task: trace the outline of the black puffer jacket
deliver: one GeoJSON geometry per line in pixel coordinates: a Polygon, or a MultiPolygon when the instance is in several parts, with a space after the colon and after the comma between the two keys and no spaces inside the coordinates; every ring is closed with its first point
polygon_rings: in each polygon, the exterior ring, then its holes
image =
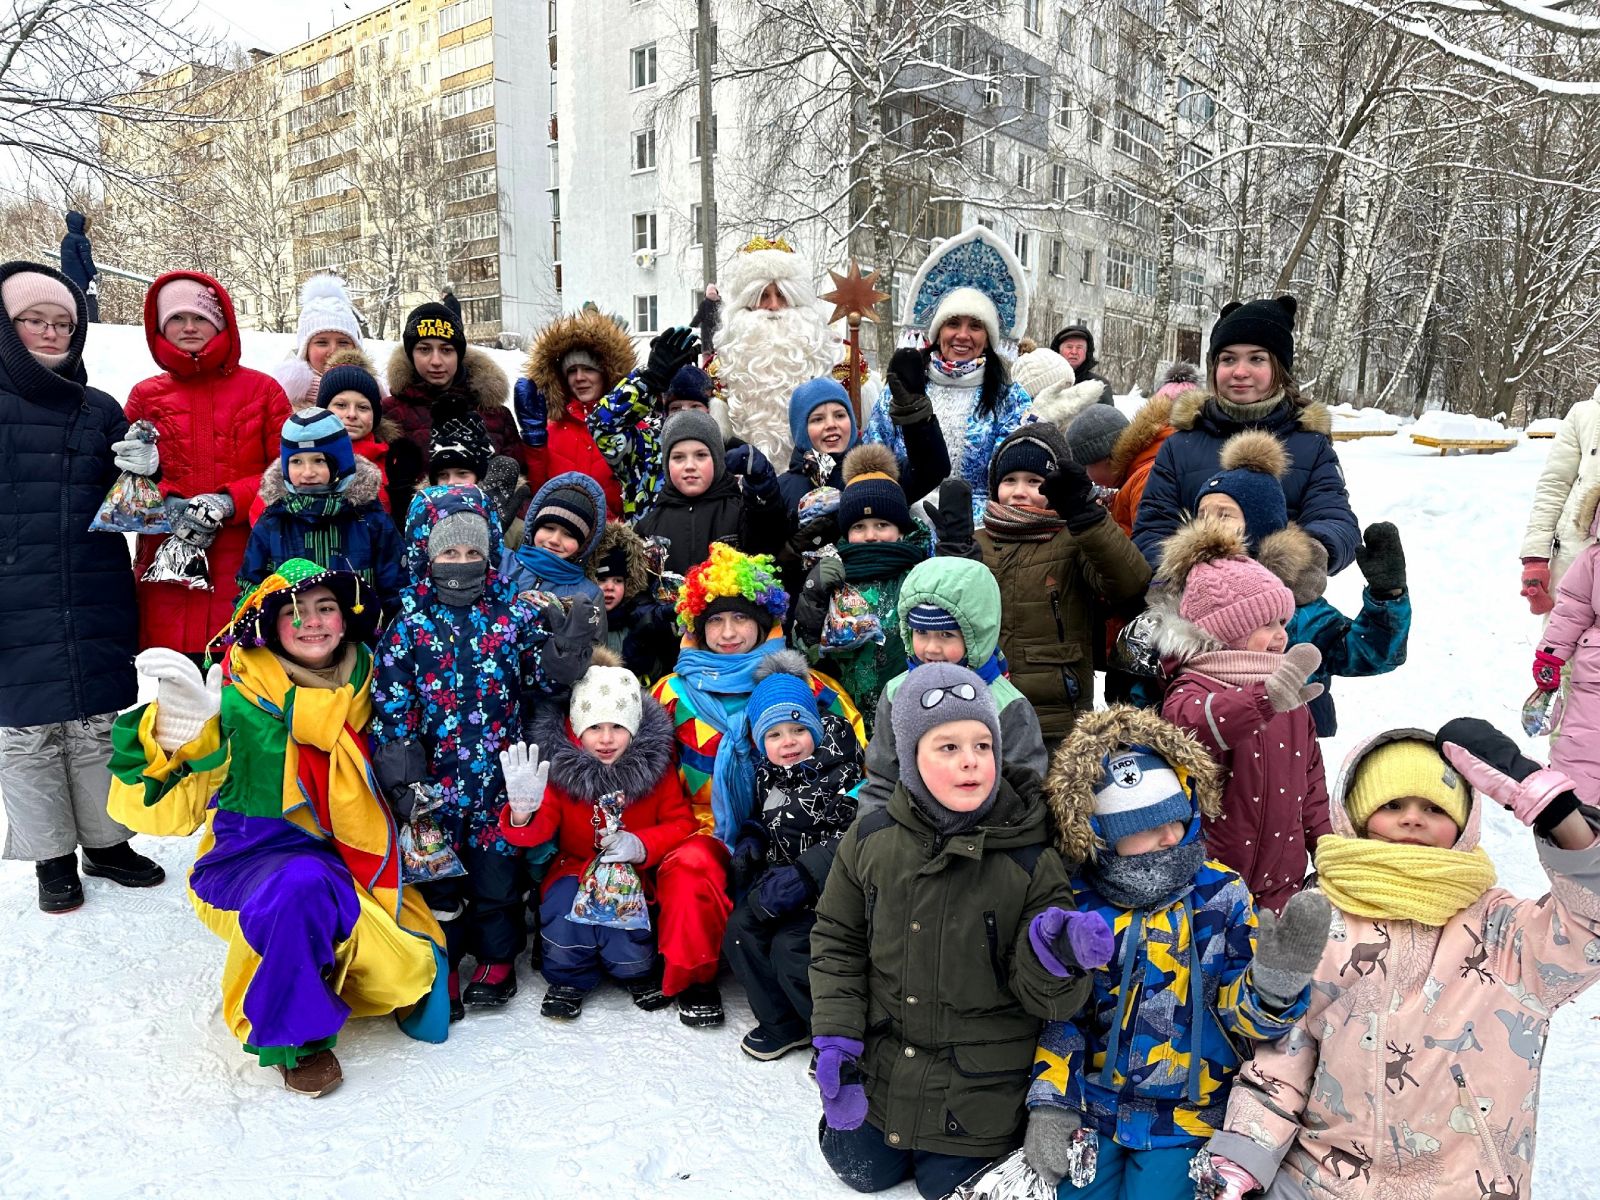
{"type": "Polygon", "coordinates": [[[748,554],[775,553],[783,544],[788,531],[776,478],[769,467],[750,476],[736,476],[719,465],[718,474],[706,492],[692,499],[681,494],[669,479],[664,481],[651,510],[634,526],[637,533],[645,540],[659,535],[671,540],[664,569],[683,576],[693,567],[707,559],[711,542],[723,541],[748,554]]]}
{"type": "Polygon", "coordinates": [[[87,387],[80,359],[88,327],[86,304],[80,292],[59,272],[35,264],[11,263],[0,268],[0,280],[25,269],[58,278],[75,293],[78,325],[65,363],[56,371],[48,370],[24,348],[8,312],[0,322],[0,726],[13,727],[57,723],[120,710],[136,701],[136,683],[132,660],[137,649],[138,627],[132,564],[124,535],[89,531],[89,525],[116,476],[110,445],[124,437],[128,424],[119,405],[101,391],[87,387]]]}

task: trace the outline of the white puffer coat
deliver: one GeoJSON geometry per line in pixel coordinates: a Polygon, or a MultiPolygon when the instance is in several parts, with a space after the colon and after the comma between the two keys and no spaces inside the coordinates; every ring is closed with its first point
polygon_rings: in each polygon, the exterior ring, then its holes
{"type": "Polygon", "coordinates": [[[1553,595],[1559,580],[1590,539],[1589,530],[1579,517],[1584,496],[1600,482],[1600,386],[1591,398],[1571,406],[1554,441],[1535,489],[1533,505],[1521,550],[1521,558],[1550,558],[1550,590],[1553,595]]]}

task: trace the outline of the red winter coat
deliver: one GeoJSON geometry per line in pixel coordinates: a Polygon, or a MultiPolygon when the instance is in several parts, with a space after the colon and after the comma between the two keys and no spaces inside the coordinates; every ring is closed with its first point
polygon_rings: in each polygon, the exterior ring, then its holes
{"type": "Polygon", "coordinates": [[[550,757],[550,776],[543,803],[527,826],[512,825],[509,804],[502,810],[500,828],[508,843],[531,848],[555,840],[558,851],[543,881],[543,895],[561,878],[579,875],[598,853],[595,842],[598,797],[617,789],[627,797],[621,827],[639,837],[647,851],[644,862],[637,864],[650,891],[653,872],[667,854],[695,833],[696,822],[681,783],[675,760],[675,738],[671,722],[658,702],[645,695],[639,729],[628,749],[608,769],[581,747],[566,717],[549,713],[536,722],[532,739],[541,747],[556,746],[550,757]]]}
{"type": "Polygon", "coordinates": [[[1280,912],[1290,897],[1302,889],[1318,836],[1331,832],[1327,784],[1311,712],[1305,705],[1281,714],[1273,710],[1263,682],[1241,688],[1193,671],[1182,671],[1168,688],[1162,707],[1163,718],[1194,735],[1224,769],[1226,781],[1220,818],[1203,823],[1209,856],[1236,870],[1245,879],[1258,904],[1280,912]]]}
{"type": "MultiPolygon", "coordinates": [[[[150,419],[159,431],[160,476],[158,482],[162,495],[191,497],[204,493],[228,493],[235,510],[207,551],[214,591],[191,590],[179,584],[139,582],[140,647],[167,646],[186,653],[200,653],[232,616],[236,580],[249,536],[248,515],[256,498],[263,470],[279,458],[281,429],[291,409],[281,386],[267,374],[240,366],[241,344],[231,298],[217,281],[199,272],[179,271],[163,275],[151,285],[145,300],[144,322],[149,352],[164,372],[134,385],[124,409],[128,420],[150,419]],[[161,288],[173,279],[193,279],[215,290],[228,325],[196,355],[181,351],[160,333],[155,300],[161,288]]],[[[135,576],[143,576],[164,536],[140,536],[135,563],[135,576]]]]}
{"type": "Polygon", "coordinates": [[[568,471],[584,474],[599,483],[604,493],[608,514],[617,520],[623,512],[621,488],[610,465],[599,451],[587,425],[587,415],[576,400],[568,400],[563,419],[550,419],[547,425],[547,443],[545,447],[529,451],[528,484],[536,490],[551,478],[568,471]]]}

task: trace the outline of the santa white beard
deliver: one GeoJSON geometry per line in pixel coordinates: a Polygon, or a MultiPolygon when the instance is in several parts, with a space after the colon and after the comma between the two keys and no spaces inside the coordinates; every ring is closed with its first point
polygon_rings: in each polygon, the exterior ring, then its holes
{"type": "Polygon", "coordinates": [[[729,317],[726,331],[717,338],[718,378],[726,398],[730,432],[759,448],[772,462],[776,471],[786,470],[793,447],[788,418],[790,398],[796,386],[809,379],[830,374],[839,356],[839,347],[816,309],[805,305],[773,311],[740,308],[729,317]]]}

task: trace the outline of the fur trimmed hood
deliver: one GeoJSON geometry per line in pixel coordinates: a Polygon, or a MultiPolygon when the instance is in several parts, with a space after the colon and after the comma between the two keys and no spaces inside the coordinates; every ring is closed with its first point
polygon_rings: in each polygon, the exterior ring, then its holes
{"type": "Polygon", "coordinates": [[[1179,606],[1189,572],[1199,564],[1226,558],[1249,558],[1241,537],[1216,519],[1196,518],[1187,522],[1162,543],[1162,558],[1154,576],[1159,583],[1151,588],[1147,608],[1156,618],[1151,643],[1163,659],[1185,662],[1201,653],[1226,649],[1221,641],[1180,615],[1179,606]]]}
{"type": "Polygon", "coordinates": [[[1144,450],[1172,428],[1173,399],[1154,395],[1142,405],[1128,426],[1119,434],[1109,457],[1109,468],[1118,479],[1123,479],[1134,459],[1144,450]]]}
{"type": "Polygon", "coordinates": [[[1256,559],[1282,581],[1292,591],[1297,608],[1310,603],[1325,594],[1328,576],[1328,556],[1326,548],[1297,525],[1292,523],[1285,528],[1263,538],[1257,548],[1256,559]]]}
{"type": "Polygon", "coordinates": [[[1219,466],[1222,471],[1247,470],[1269,475],[1281,480],[1289,467],[1289,456],[1281,441],[1270,433],[1259,429],[1245,429],[1229,438],[1224,444],[1219,455],[1219,466]]]}
{"type": "Polygon", "coordinates": [[[647,693],[643,694],[640,725],[627,750],[608,766],[584,750],[572,734],[566,713],[556,706],[544,705],[532,723],[529,737],[541,747],[550,748],[550,782],[578,802],[591,804],[610,792],[621,791],[628,806],[648,795],[668,772],[674,768],[675,737],[671,720],[659,702],[647,693]]]}
{"type": "Polygon", "coordinates": [[[538,332],[528,354],[523,373],[548,399],[561,398],[561,403],[549,404],[552,417],[562,419],[559,413],[568,398],[560,364],[563,357],[577,348],[589,351],[599,363],[604,391],[609,391],[636,368],[636,357],[632,342],[617,318],[592,308],[555,319],[538,332]]]}
{"type": "Polygon", "coordinates": [[[1112,751],[1137,745],[1148,746],[1186,779],[1199,813],[1213,819],[1222,813],[1222,777],[1220,768],[1193,736],[1160,718],[1154,711],[1120,705],[1079,715],[1072,732],[1055,751],[1045,782],[1046,801],[1054,819],[1057,849],[1069,864],[1084,863],[1107,848],[1092,827],[1094,786],[1102,776],[1102,759],[1112,751]]]}
{"type": "MultiPolygon", "coordinates": [[[[485,411],[504,407],[510,397],[511,385],[505,373],[488,353],[479,347],[469,345],[465,354],[466,390],[478,411],[485,411]]],[[[396,347],[389,360],[387,371],[387,383],[390,394],[398,396],[414,384],[423,383],[402,343],[396,347]]]]}
{"type": "MultiPolygon", "coordinates": [[[[1171,423],[1177,430],[1192,430],[1199,424],[1209,402],[1213,397],[1211,393],[1196,389],[1178,396],[1173,402],[1171,423]]],[[[1294,418],[1299,427],[1309,432],[1330,436],[1332,431],[1332,418],[1325,405],[1318,402],[1309,402],[1300,406],[1294,418]]]]}
{"type": "MultiPolygon", "coordinates": [[[[382,471],[373,463],[357,453],[355,457],[355,472],[343,494],[353,508],[378,501],[383,480],[382,471]]],[[[267,466],[262,475],[259,494],[264,504],[269,505],[285,498],[288,493],[283,481],[281,461],[274,461],[267,466]]]]}
{"type": "Polygon", "coordinates": [[[620,548],[624,554],[626,567],[624,575],[624,602],[631,600],[643,594],[649,586],[649,573],[644,542],[632,526],[619,521],[608,521],[590,561],[591,572],[616,549],[620,548]]]}
{"type": "Polygon", "coordinates": [[[1044,389],[1033,400],[1032,413],[1039,421],[1052,423],[1064,432],[1074,417],[1099,401],[1104,390],[1103,384],[1097,380],[1086,380],[1082,383],[1053,385],[1044,389]]]}

